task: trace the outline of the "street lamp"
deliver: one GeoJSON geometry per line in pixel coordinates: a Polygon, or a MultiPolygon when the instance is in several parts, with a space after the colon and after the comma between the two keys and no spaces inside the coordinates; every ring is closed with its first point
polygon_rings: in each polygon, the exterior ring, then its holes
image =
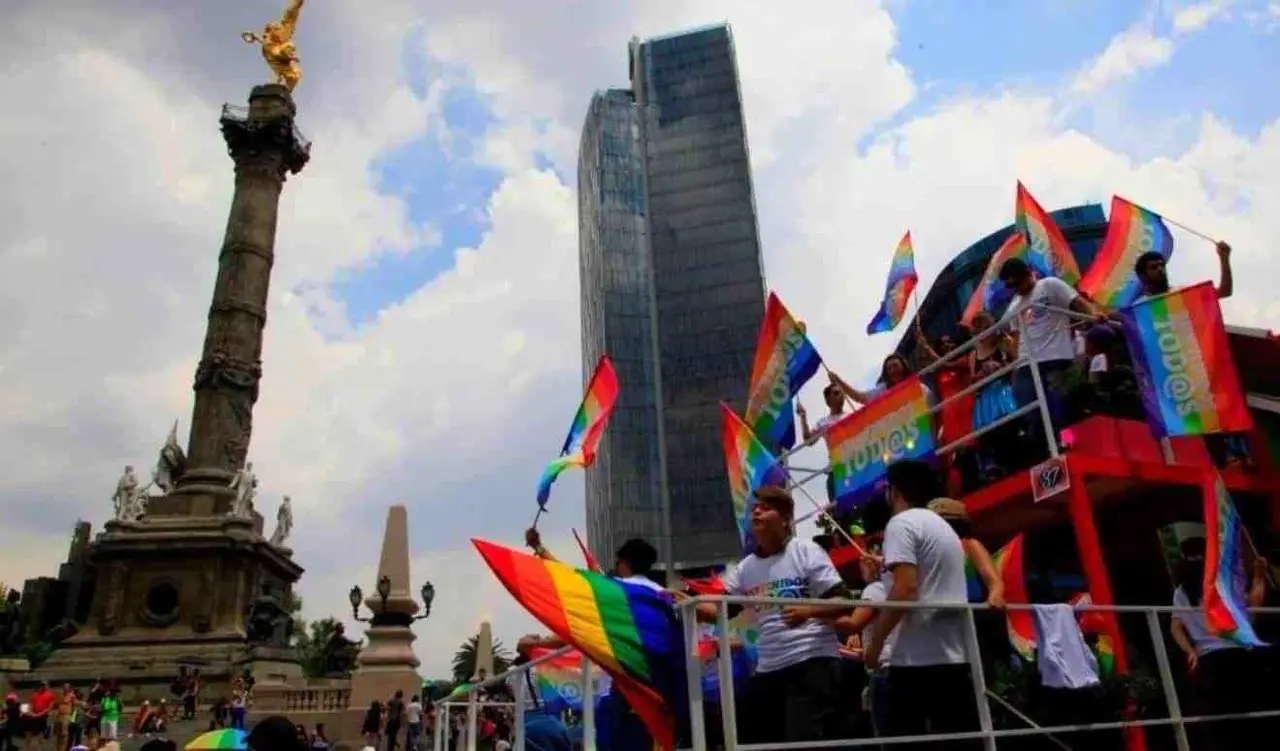
{"type": "Polygon", "coordinates": [[[435,587],[429,582],[425,582],[419,591],[423,602],[421,615],[413,616],[403,613],[387,613],[387,602],[390,596],[392,584],[389,576],[384,575],[378,579],[376,590],[382,606],[376,610],[371,607],[372,617],[364,618],[359,615],[359,607],[364,598],[362,589],[357,585],[353,586],[349,592],[349,600],[352,610],[352,616],[354,620],[376,626],[387,625],[408,625],[426,618],[430,615],[431,606],[435,596],[435,587]]]}

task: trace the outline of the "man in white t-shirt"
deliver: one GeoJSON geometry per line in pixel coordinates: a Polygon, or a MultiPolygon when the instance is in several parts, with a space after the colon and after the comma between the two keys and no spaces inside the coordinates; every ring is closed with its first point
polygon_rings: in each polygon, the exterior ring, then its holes
{"type": "MultiPolygon", "coordinates": [[[[1092,303],[1081,296],[1070,286],[1057,277],[1047,277],[1037,280],[1026,262],[1019,258],[1010,258],[1000,267],[999,280],[1015,294],[997,326],[1012,328],[1018,340],[1018,356],[1032,360],[1038,369],[1046,394],[1047,405],[1055,428],[1061,427],[1066,417],[1066,377],[1076,355],[1071,328],[1071,317],[1062,311],[1072,310],[1106,321],[1106,315],[1092,303]],[[1020,322],[1021,326],[1014,326],[1015,319],[1020,322]]],[[[1035,401],[1036,395],[1033,377],[1028,367],[1017,368],[1013,380],[1013,390],[1018,406],[1022,407],[1035,401]]],[[[1028,434],[1043,440],[1044,430],[1039,413],[1027,414],[1028,434]]]]}
{"type": "MultiPolygon", "coordinates": [[[[881,617],[865,657],[869,670],[878,668],[888,633],[895,635],[886,684],[887,702],[884,721],[886,735],[912,735],[976,731],[979,727],[965,643],[965,616],[962,610],[918,610],[890,609],[881,617]]],[[[965,554],[959,537],[944,519],[925,506],[941,494],[941,483],[935,470],[923,461],[899,461],[888,468],[888,499],[893,513],[884,535],[884,564],[891,574],[888,602],[930,602],[964,604],[968,601],[965,573],[965,554]]],[[[979,742],[951,742],[947,748],[981,747],[979,742]]]]}
{"type": "MultiPolygon", "coordinates": [[[[743,742],[803,742],[847,737],[853,698],[847,696],[838,652],[839,644],[832,622],[850,613],[853,607],[768,606],[757,607],[759,631],[757,667],[737,716],[743,719],[743,742]]],[[[756,491],[750,522],[758,547],[722,578],[727,594],[795,599],[850,598],[850,594],[827,554],[815,542],[793,536],[794,503],[790,494],[779,487],[763,487],[756,491]]],[[[712,620],[717,616],[714,602],[698,606],[699,620],[712,620]]],[[[741,608],[731,608],[731,617],[741,608]]]]}

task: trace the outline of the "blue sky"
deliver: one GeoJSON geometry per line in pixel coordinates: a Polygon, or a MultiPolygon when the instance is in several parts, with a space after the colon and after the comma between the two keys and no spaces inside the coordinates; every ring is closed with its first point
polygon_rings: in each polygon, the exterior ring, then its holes
{"type": "MultiPolygon", "coordinates": [[[[897,58],[908,68],[920,91],[916,99],[864,138],[926,112],[955,97],[986,95],[1005,89],[1060,89],[1119,33],[1138,24],[1161,36],[1174,37],[1169,4],[1052,0],[979,4],[961,0],[891,4],[898,31],[897,58]]],[[[446,144],[438,131],[384,155],[375,166],[380,189],[404,198],[413,221],[439,230],[440,245],[397,254],[384,254],[359,267],[346,269],[333,283],[333,293],[345,306],[352,325],[360,326],[452,266],[457,249],[475,246],[489,227],[483,209],[502,180],[502,172],[476,160],[481,140],[497,121],[491,102],[468,82],[460,70],[447,70],[413,45],[406,45],[402,63],[405,78],[421,97],[430,81],[443,75],[453,81],[442,105],[441,120],[450,137],[446,144]]],[[[1109,146],[1142,158],[1170,156],[1188,147],[1199,130],[1199,113],[1212,111],[1243,134],[1254,136],[1274,112],[1273,100],[1280,91],[1268,74],[1280,69],[1280,48],[1275,37],[1239,20],[1247,6],[1240,6],[1226,20],[1216,19],[1198,32],[1179,39],[1171,62],[1145,70],[1064,115],[1068,123],[1109,146]]],[[[551,159],[537,154],[538,168],[552,169],[551,159]]],[[[420,43],[424,36],[415,33],[409,40],[420,43]]]]}

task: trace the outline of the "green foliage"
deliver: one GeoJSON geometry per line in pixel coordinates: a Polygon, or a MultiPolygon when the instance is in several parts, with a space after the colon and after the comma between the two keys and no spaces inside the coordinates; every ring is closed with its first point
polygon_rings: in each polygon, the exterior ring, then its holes
{"type": "Polygon", "coordinates": [[[296,630],[294,636],[294,646],[305,675],[309,677],[322,677],[325,672],[325,649],[338,627],[338,621],[331,616],[323,619],[303,625],[296,630]]]}
{"type": "Polygon", "coordinates": [[[44,641],[26,645],[21,649],[20,653],[28,662],[31,669],[35,669],[45,662],[52,654],[54,650],[54,646],[48,642],[44,641]]]}
{"type": "MultiPolygon", "coordinates": [[[[458,649],[453,659],[452,668],[454,681],[459,683],[470,680],[475,671],[479,635],[475,635],[466,640],[458,649]]],[[[506,651],[500,641],[495,640],[492,645],[494,675],[504,672],[510,667],[511,657],[510,653],[506,651]]]]}

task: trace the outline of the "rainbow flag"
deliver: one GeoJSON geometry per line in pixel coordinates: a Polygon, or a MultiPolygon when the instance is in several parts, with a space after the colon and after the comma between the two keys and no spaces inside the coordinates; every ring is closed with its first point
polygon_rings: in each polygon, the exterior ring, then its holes
{"type": "Polygon", "coordinates": [[[1203,283],[1143,300],[1119,312],[1151,428],[1157,436],[1176,436],[1249,431],[1254,424],[1241,389],[1223,324],[1216,291],[1210,282],[1203,283]]]}
{"type": "Polygon", "coordinates": [[[1016,231],[1010,233],[1004,242],[991,257],[961,317],[961,322],[968,326],[972,325],[973,318],[982,310],[995,311],[1003,304],[1012,298],[1012,293],[1000,282],[998,275],[1001,267],[1008,259],[1016,257],[1026,259],[1028,248],[1024,235],[1020,232],[1016,231]]]}
{"type": "Polygon", "coordinates": [[[886,473],[888,465],[897,460],[927,456],[933,452],[935,445],[930,417],[927,392],[918,377],[911,377],[830,427],[824,436],[828,447],[837,505],[847,508],[860,502],[886,473]]]}
{"type": "Polygon", "coordinates": [[[755,541],[751,532],[750,517],[755,502],[754,491],[765,485],[780,485],[786,482],[786,474],[775,457],[769,452],[747,425],[723,401],[721,405],[722,421],[722,443],[734,512],[745,554],[749,554],[755,549],[755,541]]]}
{"type": "Polygon", "coordinates": [[[549,497],[551,486],[562,471],[571,466],[586,468],[594,462],[597,449],[619,395],[619,386],[615,369],[607,356],[602,356],[596,367],[558,458],[549,463],[539,481],[537,500],[540,508],[544,508],[549,497]]]}
{"type": "MultiPolygon", "coordinates": [[[[539,700],[548,711],[558,712],[566,708],[581,712],[583,706],[583,655],[576,650],[549,659],[533,668],[539,700]]],[[[592,671],[594,701],[598,701],[609,692],[611,681],[608,674],[592,671]]],[[[530,657],[537,660],[554,650],[546,648],[536,648],[530,651],[530,657]]]]}
{"type": "MultiPolygon", "coordinates": [[[[1018,534],[993,556],[994,565],[1004,585],[1006,601],[1011,604],[1029,604],[1029,599],[1026,587],[1026,578],[1024,564],[1024,534],[1018,534]]],[[[1030,661],[1035,660],[1036,642],[1036,630],[1033,613],[1027,610],[1011,610],[1007,611],[1007,624],[1010,643],[1023,659],[1030,661]]]]}
{"type": "Polygon", "coordinates": [[[1245,647],[1265,646],[1254,630],[1247,609],[1248,605],[1246,595],[1250,580],[1245,568],[1242,552],[1243,524],[1220,475],[1214,474],[1213,488],[1204,488],[1204,517],[1206,546],[1202,604],[1207,626],[1211,633],[1231,640],[1245,647]]]}
{"type": "Polygon", "coordinates": [[[461,682],[446,696],[438,701],[443,702],[447,702],[455,700],[461,697],[471,690],[476,685],[471,682],[461,682]]]}
{"type": "Polygon", "coordinates": [[[555,561],[549,561],[475,538],[471,542],[514,599],[557,636],[577,649],[612,676],[615,685],[645,724],[656,743],[665,749],[675,748],[675,713],[682,711],[679,698],[684,683],[682,631],[668,594],[592,572],[575,569],[555,561]]]}
{"type": "Polygon", "coordinates": [[[1113,309],[1128,306],[1141,295],[1142,287],[1134,271],[1134,266],[1138,258],[1148,252],[1159,252],[1167,261],[1171,256],[1174,248],[1173,237],[1159,215],[1117,196],[1113,196],[1107,233],[1100,250],[1079,284],[1079,291],[1099,304],[1113,309]]]}
{"type": "Polygon", "coordinates": [[[1052,218],[1038,203],[1019,180],[1017,187],[1015,206],[1016,224],[1018,231],[1025,235],[1029,248],[1027,263],[1042,277],[1055,276],[1073,287],[1081,278],[1075,257],[1063,234],[1052,218]]]}
{"type": "Polygon", "coordinates": [[[914,253],[909,230],[900,241],[893,255],[889,271],[885,294],[879,309],[867,327],[867,335],[893,330],[902,319],[909,298],[917,285],[918,279],[914,264],[914,253]]]}
{"type": "Polygon", "coordinates": [[[796,321],[774,293],[770,293],[758,339],[753,363],[745,417],[754,432],[773,450],[792,447],[796,441],[792,400],[802,387],[816,372],[823,361],[807,337],[804,325],[796,321]]]}

